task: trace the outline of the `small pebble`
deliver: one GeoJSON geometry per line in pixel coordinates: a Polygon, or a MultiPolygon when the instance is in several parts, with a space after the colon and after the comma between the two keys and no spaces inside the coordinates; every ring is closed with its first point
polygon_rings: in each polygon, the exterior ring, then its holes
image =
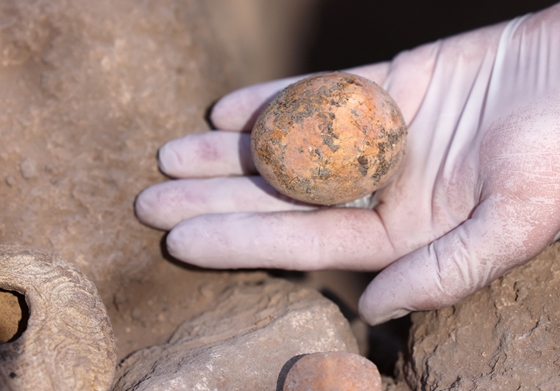
{"type": "Polygon", "coordinates": [[[36,163],[33,161],[29,159],[25,159],[20,163],[19,167],[21,174],[24,179],[30,179],[34,178],[38,176],[37,167],[36,163]]]}
{"type": "Polygon", "coordinates": [[[320,352],[306,355],[297,361],[291,368],[286,377],[284,384],[283,391],[382,391],[382,386],[381,377],[375,365],[364,357],[356,354],[345,352],[320,352]]]}
{"type": "Polygon", "coordinates": [[[199,287],[199,300],[209,300],[213,299],[215,295],[213,286],[210,284],[204,284],[199,287]]]}

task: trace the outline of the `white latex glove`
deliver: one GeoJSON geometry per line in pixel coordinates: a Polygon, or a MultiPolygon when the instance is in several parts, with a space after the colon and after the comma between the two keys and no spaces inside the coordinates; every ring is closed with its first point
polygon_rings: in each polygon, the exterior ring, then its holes
{"type": "Polygon", "coordinates": [[[253,86],[231,93],[217,103],[210,118],[220,130],[173,140],[160,149],[159,162],[162,171],[179,179],[149,187],[136,199],[137,216],[148,225],[171,231],[166,241],[171,254],[185,262],[209,268],[279,268],[305,270],[327,269],[382,270],[365,291],[359,303],[363,318],[373,325],[418,310],[436,309],[451,305],[540,253],[560,232],[560,5],[505,23],[435,42],[398,55],[393,61],[349,70],[381,84],[400,106],[409,128],[407,150],[398,172],[375,196],[377,204],[373,210],[350,208],[317,208],[291,201],[268,186],[256,173],[249,154],[249,131],[263,103],[295,79],[282,80],[253,86]]]}

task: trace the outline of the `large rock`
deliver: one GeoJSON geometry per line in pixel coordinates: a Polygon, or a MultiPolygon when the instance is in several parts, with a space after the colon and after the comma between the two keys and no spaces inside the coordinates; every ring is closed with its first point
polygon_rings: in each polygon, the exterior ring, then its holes
{"type": "Polygon", "coordinates": [[[181,325],[167,343],[136,352],[124,361],[117,370],[117,380],[114,390],[234,390],[276,390],[281,369],[290,359],[301,354],[325,351],[344,351],[357,352],[357,345],[349,326],[337,307],[315,291],[296,287],[286,281],[254,278],[228,288],[217,297],[214,306],[198,317],[181,325]]]}
{"type": "Polygon", "coordinates": [[[411,358],[404,366],[404,374],[408,383],[413,389],[432,390],[497,390],[531,390],[552,391],[560,388],[560,244],[556,243],[531,262],[514,270],[485,288],[454,306],[442,310],[414,314],[410,343],[411,358]]]}

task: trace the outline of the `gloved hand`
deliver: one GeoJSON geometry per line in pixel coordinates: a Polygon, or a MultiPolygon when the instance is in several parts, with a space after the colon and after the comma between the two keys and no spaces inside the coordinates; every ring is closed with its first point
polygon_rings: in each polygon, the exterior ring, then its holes
{"type": "Polygon", "coordinates": [[[171,254],[185,262],[209,268],[279,268],[305,270],[329,269],[382,270],[361,297],[360,308],[363,318],[372,325],[417,310],[438,309],[452,304],[534,257],[559,236],[560,226],[560,4],[545,11],[429,44],[398,55],[393,61],[349,70],[381,84],[400,106],[409,128],[406,154],[397,173],[374,196],[376,207],[372,210],[353,208],[317,208],[282,197],[257,176],[249,154],[249,131],[263,104],[294,79],[279,80],[235,91],[217,102],[210,117],[219,130],[190,136],[169,142],[160,149],[159,160],[161,171],[179,179],[152,186],[140,194],[135,205],[138,217],[145,223],[161,229],[172,229],[166,241],[171,254]]]}

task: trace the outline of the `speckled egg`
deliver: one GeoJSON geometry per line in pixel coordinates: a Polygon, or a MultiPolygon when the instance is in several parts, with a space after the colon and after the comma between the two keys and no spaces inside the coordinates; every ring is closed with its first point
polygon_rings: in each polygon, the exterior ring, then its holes
{"type": "Polygon", "coordinates": [[[375,191],[395,172],[404,153],[407,131],[406,125],[399,109],[390,96],[374,82],[356,75],[339,72],[317,74],[294,83],[283,90],[267,105],[258,118],[251,134],[251,153],[257,169],[267,182],[280,192],[299,201],[321,205],[335,205],[355,200],[375,191]]]}

